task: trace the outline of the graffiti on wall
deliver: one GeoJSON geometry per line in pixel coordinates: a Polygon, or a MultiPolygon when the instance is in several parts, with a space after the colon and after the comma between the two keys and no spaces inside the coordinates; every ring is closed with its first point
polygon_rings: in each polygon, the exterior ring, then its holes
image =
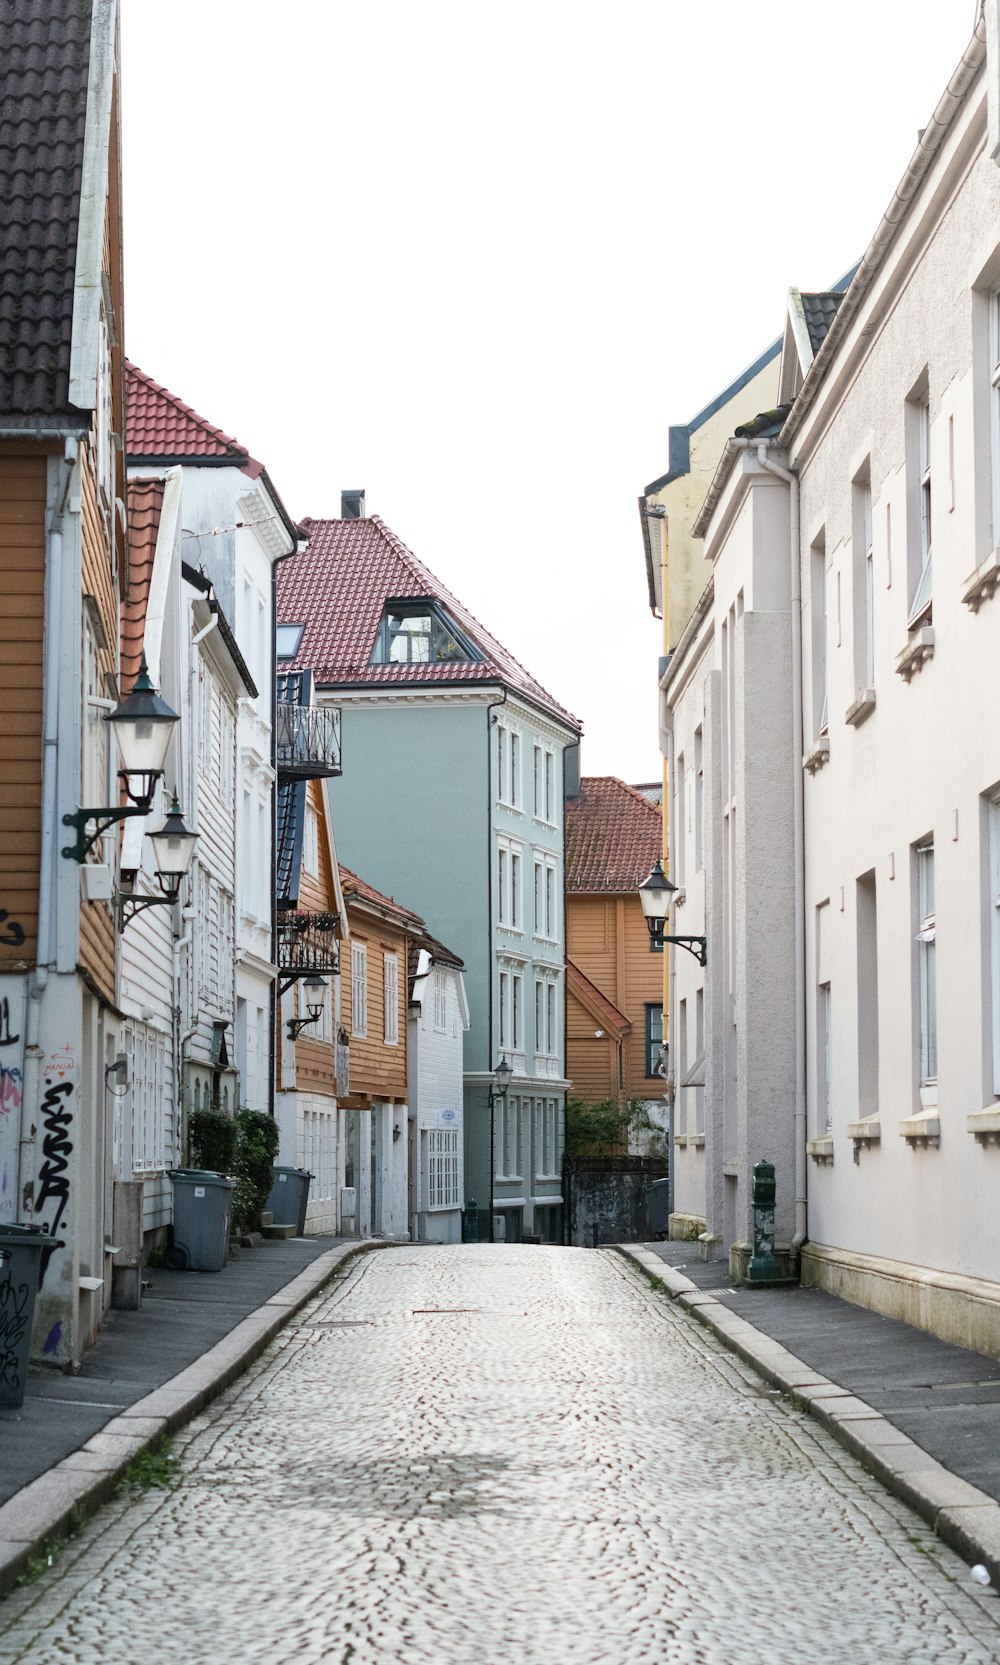
{"type": "Polygon", "coordinates": [[[15,1395],[21,1386],[21,1367],[26,1355],[25,1341],[30,1303],[28,1282],[14,1283],[9,1264],[13,1257],[4,1255],[0,1250],[0,1390],[6,1390],[9,1395],[15,1395]]]}
{"type": "Polygon", "coordinates": [[[14,1032],[11,1016],[9,995],[2,995],[0,999],[0,1116],[19,1114],[22,1102],[23,1078],[23,1050],[20,1033],[14,1032]]]}
{"type": "Polygon", "coordinates": [[[25,932],[23,926],[17,921],[11,918],[7,910],[0,907],[0,946],[21,947],[25,941],[25,932]]]}
{"type": "Polygon", "coordinates": [[[23,1097],[24,1041],[22,1016],[24,1009],[25,982],[22,976],[0,976],[0,1221],[15,1219],[17,1210],[15,1195],[23,1097]]]}
{"type": "MultiPolygon", "coordinates": [[[[37,1218],[48,1203],[55,1203],[55,1209],[51,1219],[42,1222],[44,1231],[56,1237],[70,1198],[70,1160],[74,1147],[69,1134],[73,1118],[71,1105],[75,1089],[72,1050],[68,1046],[49,1059],[44,1078],[44,1091],[39,1111],[42,1137],[41,1154],[42,1160],[37,1170],[34,1209],[37,1218]]],[[[43,1256],[39,1285],[42,1286],[53,1250],[43,1256]]]]}

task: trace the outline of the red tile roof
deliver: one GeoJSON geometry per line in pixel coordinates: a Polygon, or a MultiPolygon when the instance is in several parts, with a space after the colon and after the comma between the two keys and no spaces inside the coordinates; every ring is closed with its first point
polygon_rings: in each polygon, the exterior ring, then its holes
{"type": "Polygon", "coordinates": [[[424,919],[378,891],[339,863],[339,871],[345,902],[349,904],[353,900],[363,903],[368,903],[394,916],[398,922],[408,930],[415,930],[422,934],[426,932],[424,919]]]}
{"type": "Polygon", "coordinates": [[[631,893],[647,877],[662,850],[662,823],[660,807],[649,802],[641,793],[616,777],[583,777],[579,797],[567,801],[565,835],[566,891],[581,893],[631,893]]]}
{"type": "Polygon", "coordinates": [[[359,519],[305,520],[302,527],[309,539],[308,549],[282,565],[278,573],[278,621],[306,624],[294,667],[313,668],[318,685],[333,688],[381,685],[409,686],[431,684],[504,685],[578,733],[580,725],[465,608],[377,515],[359,519]],[[481,660],[414,664],[370,664],[386,601],[425,597],[434,597],[483,656],[481,660]]]}
{"type": "Polygon", "coordinates": [[[129,461],[164,461],[197,463],[207,461],[227,462],[256,478],[262,466],[253,460],[244,446],[199,415],[190,407],[131,363],[126,362],[126,449],[129,461]]]}
{"type": "Polygon", "coordinates": [[[142,656],[147,605],[163,499],[163,481],[158,479],[127,481],[127,508],[129,575],[128,596],[121,609],[121,658],[120,687],[122,698],[130,692],[139,671],[142,656]]]}
{"type": "Polygon", "coordinates": [[[69,374],[90,49],[92,0],[7,0],[2,15],[3,47],[0,57],[0,252],[0,418],[72,418],[76,426],[86,419],[69,409],[69,374]]]}
{"type": "Polygon", "coordinates": [[[596,1016],[611,1033],[616,1040],[632,1032],[632,1023],[594,983],[573,962],[566,960],[567,991],[596,1016]]]}

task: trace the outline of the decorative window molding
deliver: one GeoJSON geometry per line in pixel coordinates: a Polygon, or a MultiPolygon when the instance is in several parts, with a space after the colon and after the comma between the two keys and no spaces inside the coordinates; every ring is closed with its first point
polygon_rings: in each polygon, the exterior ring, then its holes
{"type": "Polygon", "coordinates": [[[828,1132],[808,1142],[807,1151],[812,1160],[820,1164],[832,1165],[834,1161],[834,1142],[832,1133],[828,1132]]]}
{"type": "Polygon", "coordinates": [[[905,648],[897,656],[895,662],[895,670],[908,684],[916,673],[922,669],[925,662],[933,657],[935,644],[934,628],[930,625],[924,624],[914,629],[913,633],[905,648]]]}
{"type": "Polygon", "coordinates": [[[868,1146],[881,1141],[881,1130],[880,1117],[877,1112],[860,1120],[848,1124],[847,1129],[848,1137],[858,1146],[868,1146]]]}
{"type": "Polygon", "coordinates": [[[963,583],[961,594],[963,601],[973,612],[977,612],[984,603],[989,600],[1000,585],[1000,548],[995,548],[963,583]]]}
{"type": "Polygon", "coordinates": [[[985,1107],[982,1111],[968,1113],[967,1118],[967,1131],[974,1136],[977,1142],[984,1147],[992,1144],[1000,1146],[1000,1103],[985,1107]]]}
{"type": "Polygon", "coordinates": [[[937,1108],[923,1110],[912,1117],[901,1119],[898,1124],[898,1134],[915,1148],[938,1148],[940,1144],[940,1121],[937,1108]]]}
{"type": "Polygon", "coordinates": [[[824,733],[818,737],[811,748],[803,757],[803,768],[814,775],[829,760],[830,744],[828,735],[824,733]]]}

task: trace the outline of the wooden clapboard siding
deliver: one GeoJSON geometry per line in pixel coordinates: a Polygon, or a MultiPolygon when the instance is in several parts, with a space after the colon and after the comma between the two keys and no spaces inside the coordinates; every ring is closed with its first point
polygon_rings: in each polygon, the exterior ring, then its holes
{"type": "MultiPolygon", "coordinates": [[[[351,1100],[393,1099],[405,1101],[407,1089],[406,1041],[407,936],[404,930],[374,916],[367,909],[348,900],[347,909],[352,943],[365,943],[368,951],[368,1017],[366,1037],[351,1037],[351,1100]],[[385,1043],[384,955],[396,954],[398,966],[398,1042],[394,1047],[385,1043]]],[[[344,1022],[349,1033],[351,1028],[351,966],[350,949],[345,947],[343,969],[344,1022]]]]}
{"type": "MultiPolygon", "coordinates": [[[[327,839],[323,832],[323,818],[326,813],[323,783],[311,780],[307,785],[306,804],[316,812],[320,822],[318,876],[307,873],[303,864],[300,877],[299,907],[307,912],[335,913],[337,904],[327,839]]],[[[335,1099],[336,1094],[335,1065],[336,1027],[337,1013],[333,1010],[333,1042],[324,1042],[313,1038],[311,1029],[303,1031],[296,1043],[296,1088],[335,1099]]],[[[335,992],[331,976],[328,998],[332,1003],[335,992]]],[[[350,975],[349,946],[344,953],[347,961],[346,976],[350,975]]],[[[279,1036],[279,1043],[289,1044],[286,1037],[279,1036]]]]}
{"type": "MultiPolygon", "coordinates": [[[[112,548],[111,517],[102,506],[95,474],[93,449],[87,444],[82,449],[80,472],[81,490],[81,537],[82,593],[93,597],[106,643],[99,656],[100,666],[110,698],[117,690],[119,621],[116,579],[112,548]]],[[[93,978],[101,993],[113,1003],[116,993],[116,933],[113,909],[110,903],[82,901],[80,911],[80,962],[93,978]]]]}
{"type": "MultiPolygon", "coordinates": [[[[645,1017],[647,1004],[661,1005],[663,989],[663,956],[650,952],[648,932],[637,895],[600,895],[572,893],[567,897],[567,926],[568,956],[633,1025],[623,1041],[622,1091],[630,1097],[657,1098],[663,1095],[663,1081],[646,1076],[645,1017]]],[[[611,1086],[605,1085],[597,1092],[598,1067],[585,1040],[585,1027],[581,1021],[578,1037],[574,1038],[575,1002],[571,996],[567,1008],[568,1036],[568,1073],[574,1084],[574,1092],[589,1099],[617,1091],[617,1064],[612,1060],[611,1086]]],[[[591,1041],[595,1025],[587,1013],[591,1041]]]]}
{"type": "Polygon", "coordinates": [[[596,1021],[592,1013],[581,1004],[572,991],[567,991],[567,1072],[572,1082],[572,1094],[592,1103],[618,1094],[617,1042],[607,1033],[600,1038],[595,1036],[596,1021]]]}
{"type": "Polygon", "coordinates": [[[6,971],[32,964],[36,958],[40,840],[45,541],[47,462],[45,454],[0,455],[0,585],[5,599],[0,615],[0,706],[5,714],[0,730],[0,907],[7,912],[1,936],[9,933],[9,923],[16,923],[25,934],[22,944],[0,943],[0,970],[6,971]]]}

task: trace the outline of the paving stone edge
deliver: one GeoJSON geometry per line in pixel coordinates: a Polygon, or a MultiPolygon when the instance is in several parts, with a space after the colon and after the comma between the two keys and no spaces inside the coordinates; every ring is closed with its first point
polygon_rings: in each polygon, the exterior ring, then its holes
{"type": "Polygon", "coordinates": [[[20,1490],[0,1507],[0,1600],[13,1589],[30,1562],[50,1543],[93,1514],[113,1493],[124,1472],[135,1457],[189,1421],[239,1377],[300,1309],[354,1258],[392,1244],[367,1240],[336,1247],[320,1256],[239,1323],[192,1364],[116,1416],[74,1452],[20,1490]]]}
{"type": "Polygon", "coordinates": [[[969,1563],[986,1565],[994,1586],[1000,1587],[1000,1505],[991,1497],[944,1467],[876,1410],[818,1372],[647,1250],[631,1245],[613,1245],[615,1252],[634,1263],[652,1282],[762,1376],[767,1383],[789,1397],[796,1407],[812,1416],[896,1496],[913,1508],[938,1536],[969,1563]]]}

